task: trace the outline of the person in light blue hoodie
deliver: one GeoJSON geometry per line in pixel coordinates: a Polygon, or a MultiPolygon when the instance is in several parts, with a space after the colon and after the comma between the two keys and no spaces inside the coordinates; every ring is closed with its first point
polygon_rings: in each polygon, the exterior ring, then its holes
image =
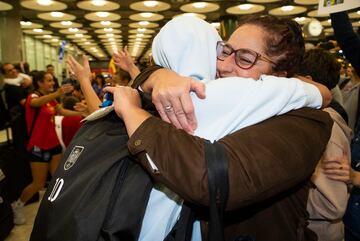
{"type": "MultiPolygon", "coordinates": [[[[258,123],[275,115],[279,115],[305,106],[320,108],[323,100],[318,88],[314,85],[303,82],[298,79],[263,75],[257,80],[251,78],[229,77],[216,79],[216,60],[218,52],[227,47],[221,40],[215,29],[205,21],[192,17],[176,17],[165,25],[154,39],[152,47],[153,58],[156,64],[172,70],[181,75],[190,77],[192,81],[201,81],[206,87],[206,100],[196,98],[195,92],[190,95],[194,104],[198,125],[193,134],[213,141],[217,140],[244,127],[258,123]]],[[[183,199],[161,184],[155,184],[146,211],[139,240],[163,240],[178,219],[183,199]],[[156,225],[153,224],[156,218],[156,225]]],[[[201,240],[200,227],[196,221],[193,231],[193,240],[201,240]]],[[[105,88],[109,92],[124,91],[124,88],[105,88]]],[[[149,156],[149,163],[156,169],[157,168],[149,156]]],[[[268,58],[261,57],[265,61],[272,61],[268,58]]],[[[115,109],[118,104],[115,99],[115,109]]]]}

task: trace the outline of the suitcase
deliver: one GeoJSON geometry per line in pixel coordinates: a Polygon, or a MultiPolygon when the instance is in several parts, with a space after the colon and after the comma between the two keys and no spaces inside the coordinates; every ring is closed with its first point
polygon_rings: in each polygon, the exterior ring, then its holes
{"type": "Polygon", "coordinates": [[[3,241],[9,234],[14,226],[13,219],[13,213],[9,201],[3,198],[2,195],[3,190],[5,186],[6,180],[7,182],[6,177],[2,169],[0,167],[0,241],[3,241]]]}
{"type": "MultiPolygon", "coordinates": [[[[19,198],[23,189],[32,181],[31,171],[30,166],[28,162],[24,153],[19,152],[12,146],[4,145],[0,145],[0,168],[3,172],[7,178],[4,181],[2,192],[3,198],[11,203],[19,198]]],[[[38,193],[32,197],[27,204],[39,200],[39,195],[38,193]]]]}

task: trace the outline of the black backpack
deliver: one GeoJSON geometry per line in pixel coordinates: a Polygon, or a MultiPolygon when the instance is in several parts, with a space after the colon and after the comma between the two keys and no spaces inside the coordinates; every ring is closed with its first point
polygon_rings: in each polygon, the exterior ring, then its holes
{"type": "Polygon", "coordinates": [[[128,153],[127,146],[128,137],[122,120],[113,112],[100,119],[86,123],[76,135],[68,147],[60,164],[45,193],[36,218],[30,241],[57,241],[126,240],[137,240],[140,232],[142,221],[152,186],[152,182],[142,167],[132,160],[128,153]]]}
{"type": "MultiPolygon", "coordinates": [[[[149,176],[141,166],[133,160],[128,151],[127,146],[128,137],[124,123],[114,111],[100,119],[85,123],[75,136],[67,148],[56,172],[43,197],[33,228],[30,241],[119,241],[129,241],[138,240],[145,211],[153,185],[149,176]]],[[[206,142],[205,147],[208,163],[209,181],[210,189],[210,234],[213,240],[219,241],[223,239],[222,228],[223,230],[222,215],[225,208],[228,194],[227,185],[227,162],[220,144],[212,145],[206,142]]],[[[186,241],[191,240],[192,227],[194,220],[194,215],[191,206],[183,205],[180,217],[164,241],[186,241]]],[[[143,108],[155,114],[155,108],[152,104],[149,95],[141,94],[143,108]]],[[[139,77],[146,77],[146,74],[139,77]]]]}

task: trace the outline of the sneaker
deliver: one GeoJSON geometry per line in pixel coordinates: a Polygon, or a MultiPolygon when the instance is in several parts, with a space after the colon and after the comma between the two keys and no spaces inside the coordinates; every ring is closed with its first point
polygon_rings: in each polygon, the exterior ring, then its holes
{"type": "Polygon", "coordinates": [[[24,203],[19,200],[15,201],[11,204],[14,216],[14,224],[17,225],[21,225],[25,223],[26,221],[23,211],[24,203]]]}

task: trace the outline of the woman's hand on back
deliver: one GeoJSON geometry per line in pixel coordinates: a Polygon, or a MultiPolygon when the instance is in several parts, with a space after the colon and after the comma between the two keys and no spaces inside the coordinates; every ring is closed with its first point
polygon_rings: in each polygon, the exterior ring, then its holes
{"type": "Polygon", "coordinates": [[[109,92],[113,94],[113,102],[114,108],[117,114],[120,118],[123,118],[127,111],[131,111],[135,109],[141,109],[141,102],[139,94],[137,90],[130,87],[124,86],[119,86],[111,87],[109,86],[104,88],[103,92],[109,92]]]}
{"type": "Polygon", "coordinates": [[[167,122],[172,124],[179,129],[183,129],[187,132],[192,134],[197,126],[197,122],[192,101],[190,94],[191,91],[195,92],[198,97],[204,100],[205,96],[205,87],[204,83],[195,80],[189,77],[183,77],[168,69],[161,69],[154,72],[142,86],[143,90],[152,93],[152,100],[162,119],[167,122]]]}
{"type": "Polygon", "coordinates": [[[348,157],[345,155],[342,157],[334,158],[334,159],[323,162],[324,173],[325,173],[328,178],[337,181],[348,183],[350,182],[350,171],[351,167],[350,166],[348,157]]]}

